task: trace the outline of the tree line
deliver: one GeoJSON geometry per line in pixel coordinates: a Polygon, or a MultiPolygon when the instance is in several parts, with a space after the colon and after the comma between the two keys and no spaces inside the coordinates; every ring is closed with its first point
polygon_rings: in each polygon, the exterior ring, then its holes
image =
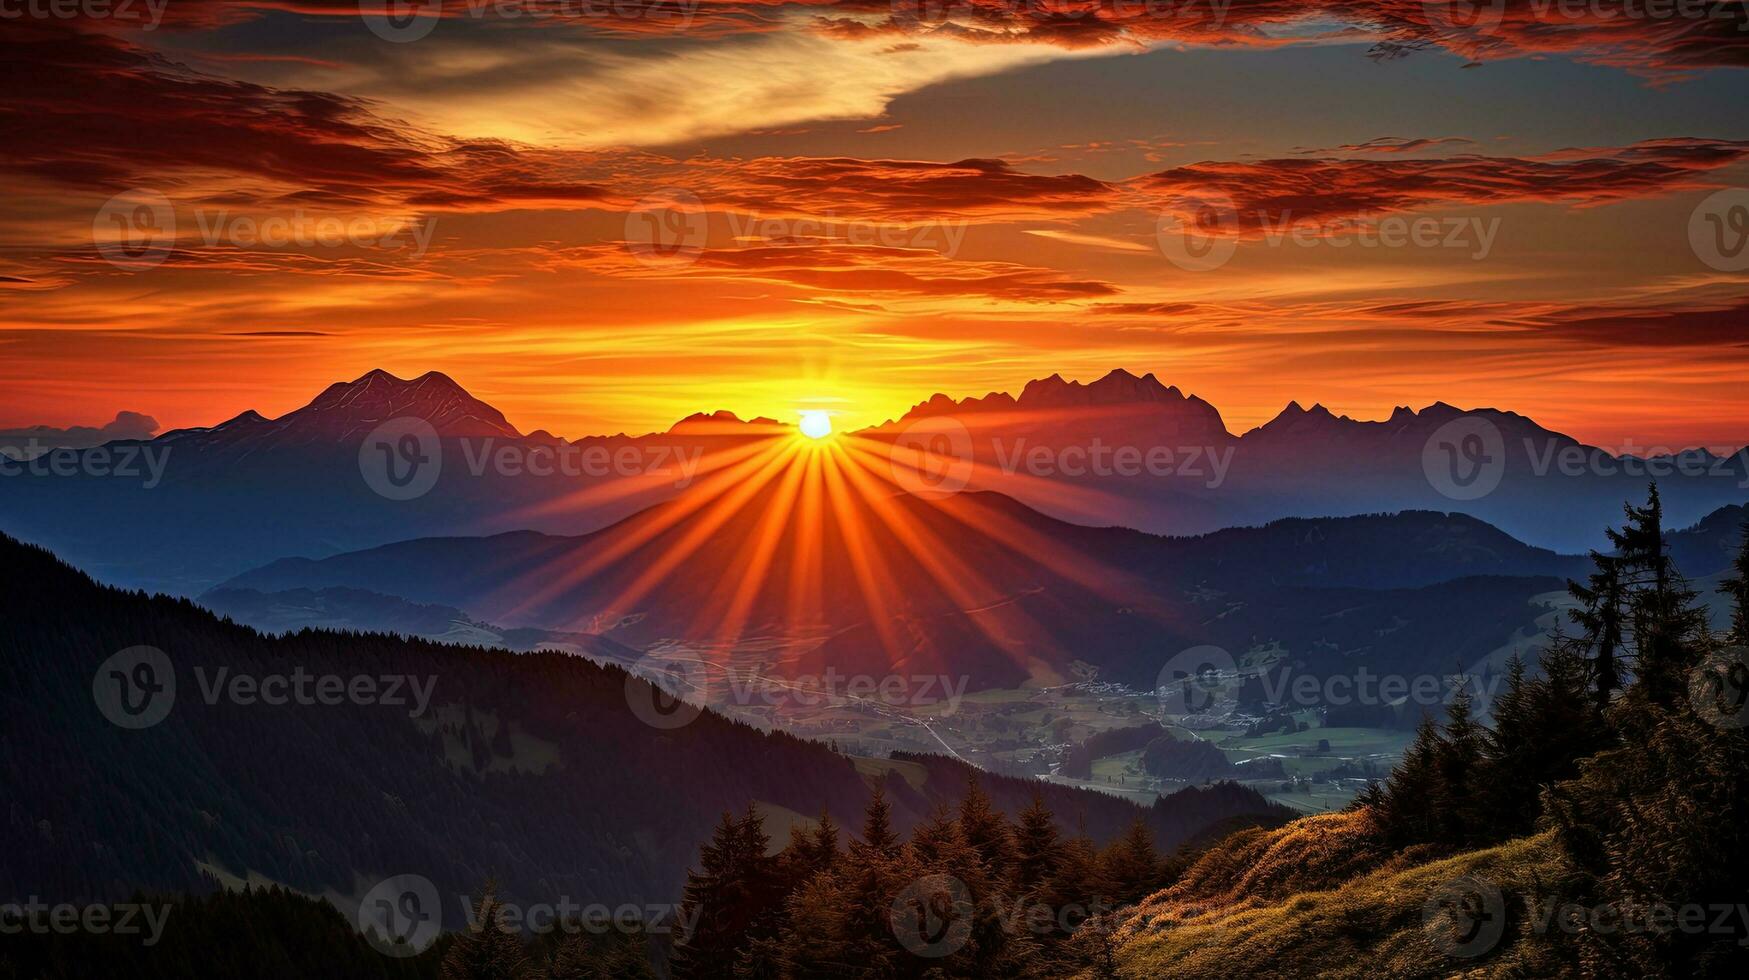
{"type": "MultiPolygon", "coordinates": [[[[1545,883],[1549,898],[1589,907],[1677,908],[1741,903],[1749,874],[1749,670],[1749,523],[1729,577],[1718,587],[1732,605],[1730,626],[1718,632],[1669,554],[1656,485],[1644,505],[1628,505],[1623,527],[1609,529],[1610,551],[1591,553],[1594,570],[1584,582],[1571,582],[1573,632],[1558,631],[1533,676],[1516,656],[1483,726],[1473,696],[1460,687],[1442,723],[1424,720],[1410,749],[1385,783],[1371,787],[1355,804],[1371,814],[1389,847],[1434,856],[1548,831],[1574,871],[1568,880],[1545,883]]],[[[1654,976],[1720,975],[1724,965],[1749,966],[1749,935],[1683,930],[1580,930],[1567,942],[1538,944],[1539,965],[1556,974],[1654,976]]]]}

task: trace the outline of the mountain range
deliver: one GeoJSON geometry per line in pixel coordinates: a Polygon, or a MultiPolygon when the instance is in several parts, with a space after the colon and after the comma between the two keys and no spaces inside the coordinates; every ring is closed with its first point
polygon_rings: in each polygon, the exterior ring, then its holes
{"type": "Polygon", "coordinates": [[[1001,392],[957,401],[939,394],[867,433],[872,439],[903,440],[907,431],[946,432],[964,441],[956,452],[974,461],[969,487],[1002,491],[1045,513],[1078,523],[1114,524],[1181,536],[1294,516],[1319,517],[1423,509],[1468,513],[1535,545],[1575,553],[1603,544],[1598,529],[1619,519],[1621,500],[1643,497],[1647,482],[1658,480],[1672,524],[1689,524],[1719,508],[1749,499],[1749,448],[1721,456],[1702,449],[1617,454],[1582,442],[1516,413],[1488,408],[1466,410],[1438,401],[1419,410],[1399,405],[1386,420],[1365,422],[1292,401],[1272,420],[1235,436],[1212,405],[1146,375],[1115,370],[1088,385],[1053,376],[1028,383],[1017,398],[1001,392]],[[1141,476],[1095,471],[1078,452],[1098,444],[1107,451],[1165,452],[1173,472],[1150,470],[1141,476]]]}
{"type": "MultiPolygon", "coordinates": [[[[853,672],[964,676],[974,690],[1098,674],[1147,690],[1173,653],[1211,643],[1239,655],[1267,649],[1301,672],[1321,675],[1367,669],[1415,675],[1476,668],[1497,652],[1546,628],[1568,578],[1582,577],[1589,560],[1529,546],[1472,517],[1428,512],[1281,521],[1189,538],[1166,538],[1121,528],[1091,528],[1051,519],[999,494],[971,491],[931,502],[902,492],[877,500],[857,496],[810,521],[773,522],[773,511],[788,506],[768,493],[753,495],[731,515],[707,522],[675,500],[586,536],[527,533],[415,540],[321,559],[283,559],[230,580],[200,600],[266,629],[277,624],[250,617],[260,607],[297,607],[285,597],[337,596],[368,589],[408,604],[464,610],[450,624],[484,620],[522,629],[537,644],[575,650],[566,637],[582,634],[632,650],[691,649],[714,661],[781,674],[813,675],[830,668],[853,672]],[[782,529],[762,546],[783,559],[750,570],[749,560],[774,522],[782,529]],[[902,537],[868,533],[886,524],[907,529],[902,537]]],[[[1670,538],[1673,551],[1697,579],[1725,570],[1740,533],[1743,509],[1734,507],[1670,538]]],[[[276,625],[313,625],[292,613],[276,625]]],[[[366,618],[364,625],[390,629],[390,621],[366,618]]]]}
{"type": "MultiPolygon", "coordinates": [[[[687,492],[699,479],[792,432],[772,420],[699,413],[660,433],[563,439],[541,430],[525,433],[445,375],[432,372],[408,381],[374,370],[354,381],[332,384],[305,407],[273,420],[250,411],[215,426],[171,431],[153,439],[54,451],[36,469],[10,463],[0,484],[0,526],[118,584],[193,594],[282,556],[317,558],[412,538],[529,530],[570,535],[592,532],[687,492]],[[421,458],[440,458],[428,486],[406,494],[371,474],[421,458]],[[571,466],[528,466],[543,452],[573,461],[571,466]],[[400,457],[423,438],[436,452],[400,457]],[[117,474],[125,454],[135,466],[117,474]]],[[[865,446],[900,441],[941,426],[964,428],[970,489],[995,490],[1060,520],[1186,536],[1280,519],[1428,510],[1469,514],[1535,546],[1573,553],[1602,544],[1598,529],[1618,519],[1622,500],[1642,497],[1649,478],[1658,476],[1671,524],[1687,524],[1749,496],[1744,454],[1718,457],[1702,452],[1645,460],[1589,447],[1514,413],[1434,404],[1422,409],[1399,408],[1385,421],[1359,421],[1295,403],[1264,425],[1234,436],[1211,404],[1155,379],[1118,370],[1087,385],[1053,376],[1028,383],[1017,397],[1002,393],[958,400],[936,394],[902,417],[857,433],[865,446]],[[1138,474],[1084,465],[1090,449],[1169,457],[1173,463],[1138,474]]]]}

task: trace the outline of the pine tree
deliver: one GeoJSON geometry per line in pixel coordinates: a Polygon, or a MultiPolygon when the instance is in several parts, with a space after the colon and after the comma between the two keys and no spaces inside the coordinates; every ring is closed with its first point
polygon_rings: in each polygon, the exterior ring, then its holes
{"type": "Polygon", "coordinates": [[[1671,562],[1663,535],[1661,499],[1656,485],[1652,484],[1645,507],[1627,507],[1628,521],[1620,533],[1612,535],[1625,562],[1637,571],[1633,601],[1636,690],[1641,699],[1667,707],[1685,697],[1687,674],[1697,661],[1695,643],[1706,627],[1705,615],[1695,607],[1696,593],[1689,589],[1671,562]]]}
{"type": "Polygon", "coordinates": [[[764,829],[763,819],[750,803],[737,826],[737,845],[735,851],[735,878],[740,884],[739,894],[730,899],[741,905],[742,919],[737,945],[742,946],[774,936],[778,930],[780,907],[788,888],[780,874],[777,862],[768,855],[770,840],[764,829]]]}
{"type": "Polygon", "coordinates": [[[1433,842],[1445,845],[1468,845],[1484,837],[1477,826],[1480,812],[1478,787],[1475,777],[1483,756],[1485,731],[1473,716],[1473,697],[1468,688],[1467,678],[1460,677],[1448,708],[1447,717],[1435,756],[1436,791],[1434,816],[1441,835],[1433,842]]]}
{"type": "Polygon", "coordinates": [[[1432,800],[1439,781],[1436,766],[1440,745],[1438,728],[1430,717],[1424,716],[1418,727],[1413,741],[1379,793],[1375,794],[1374,817],[1388,842],[1397,848],[1437,839],[1432,800]]]}
{"type": "Polygon", "coordinates": [[[1060,848],[1060,840],[1053,816],[1044,803],[1041,795],[1035,792],[1030,803],[1021,813],[1018,827],[1015,832],[1015,892],[1020,895],[1031,895],[1041,888],[1057,867],[1060,848]]]}
{"type": "Polygon", "coordinates": [[[559,941],[546,967],[538,974],[539,980],[656,980],[650,963],[649,952],[642,933],[630,935],[618,932],[608,932],[598,936],[579,930],[565,936],[559,941]]]}
{"type": "Polygon", "coordinates": [[[1578,776],[1579,761],[1609,747],[1613,738],[1590,693],[1588,667],[1582,645],[1558,634],[1541,656],[1542,677],[1530,678],[1522,661],[1515,656],[1508,672],[1507,689],[1493,704],[1493,730],[1486,739],[1478,791],[1484,804],[1477,823],[1487,834],[1477,842],[1493,842],[1533,832],[1541,811],[1543,789],[1578,776]]]}
{"type": "Polygon", "coordinates": [[[1047,881],[1042,898],[1058,920],[1072,929],[1089,917],[1101,914],[1115,907],[1117,888],[1106,875],[1093,841],[1083,832],[1064,842],[1055,871],[1047,881]]]}
{"type": "Polygon", "coordinates": [[[790,826],[788,843],[776,860],[776,873],[784,894],[792,892],[816,875],[831,870],[838,857],[838,828],[824,808],[817,823],[812,830],[799,823],[790,826]]]}
{"type": "MultiPolygon", "coordinates": [[[[1643,534],[1627,543],[1645,571],[1636,595],[1634,633],[1639,652],[1638,676],[1608,716],[1618,741],[1584,763],[1577,778],[1551,786],[1544,794],[1545,809],[1568,860],[1580,872],[1563,897],[1591,906],[1617,908],[1674,908],[1711,903],[1714,896],[1741,890],[1742,868],[1749,865],[1749,732],[1704,718],[1684,692],[1684,665],[1699,664],[1716,645],[1662,546],[1643,534]]],[[[1579,931],[1569,942],[1574,974],[1654,976],[1738,975],[1749,965],[1749,950],[1738,944],[1739,936],[1715,932],[1616,929],[1579,931]]],[[[1630,509],[1630,517],[1647,529],[1661,522],[1655,492],[1647,508],[1630,509]]],[[[1749,595],[1742,595],[1732,627],[1745,617],[1749,595]]]]}
{"type": "Polygon", "coordinates": [[[813,855],[813,834],[800,823],[790,825],[788,842],[777,858],[778,873],[790,891],[798,887],[815,874],[813,855]]]}
{"type": "Polygon", "coordinates": [[[1013,845],[1011,829],[1005,816],[993,807],[989,798],[980,787],[975,770],[968,773],[967,789],[960,806],[958,822],[961,836],[967,845],[976,852],[982,864],[984,876],[992,881],[999,881],[1007,875],[1013,859],[1013,845]]]}
{"type": "MultiPolygon", "coordinates": [[[[851,949],[847,889],[843,879],[851,873],[848,865],[842,865],[833,872],[816,876],[791,895],[786,906],[786,926],[775,943],[781,975],[788,980],[822,980],[856,974],[865,964],[855,963],[851,949]]],[[[757,963],[748,963],[747,973],[759,967],[757,963]]]]}
{"type": "Polygon", "coordinates": [[[822,809],[818,824],[809,841],[808,854],[815,873],[829,870],[839,857],[839,844],[838,829],[827,810],[822,809]]]}
{"type": "Polygon", "coordinates": [[[891,827],[890,805],[885,801],[883,789],[876,787],[866,810],[861,840],[852,842],[851,848],[853,853],[860,848],[890,859],[897,855],[900,845],[899,839],[891,827]]]}
{"type": "Polygon", "coordinates": [[[736,851],[742,840],[741,828],[731,814],[724,812],[710,840],[701,847],[699,869],[689,872],[683,894],[680,921],[692,924],[690,930],[676,942],[670,962],[670,972],[674,980],[713,980],[732,976],[736,940],[740,932],[739,911],[733,904],[740,887],[736,879],[736,851]]]}
{"type": "Polygon", "coordinates": [[[1620,529],[1606,528],[1613,554],[1591,553],[1596,568],[1585,586],[1569,582],[1569,590],[1583,605],[1571,615],[1582,627],[1585,642],[1592,655],[1594,697],[1600,710],[1609,709],[1613,693],[1623,685],[1623,662],[1632,662],[1637,700],[1669,707],[1682,697],[1686,674],[1694,665],[1695,644],[1707,627],[1704,611],[1695,606],[1696,594],[1689,588],[1672,562],[1664,537],[1661,498],[1656,484],[1651,484],[1645,506],[1625,505],[1625,522],[1620,529]]]}
{"type": "Polygon", "coordinates": [[[844,861],[841,890],[843,943],[836,955],[841,958],[836,975],[842,975],[847,963],[874,976],[890,976],[911,955],[900,947],[892,925],[892,903],[902,890],[922,876],[916,865],[905,857],[890,824],[890,806],[878,790],[872,797],[865,814],[863,840],[853,842],[844,861]]]}
{"type": "Polygon", "coordinates": [[[497,900],[495,883],[488,880],[481,898],[473,910],[473,928],[457,935],[441,964],[440,973],[441,980],[510,980],[524,976],[527,965],[523,943],[520,934],[505,924],[502,903],[497,900]]]}
{"type": "Polygon", "coordinates": [[[1539,737],[1526,664],[1516,651],[1507,665],[1504,690],[1490,703],[1493,727],[1484,740],[1482,793],[1486,800],[1482,815],[1486,822],[1487,841],[1502,839],[1529,830],[1540,807],[1541,781],[1528,764],[1536,748],[1533,741],[1539,737]]]}
{"type": "Polygon", "coordinates": [[[908,846],[917,861],[927,867],[938,868],[958,863],[963,859],[957,856],[965,847],[958,822],[945,804],[938,804],[931,812],[928,818],[914,829],[908,846]]]}
{"type": "Polygon", "coordinates": [[[1588,587],[1569,581],[1569,593],[1583,605],[1569,613],[1583,630],[1588,646],[1594,651],[1593,668],[1594,698],[1600,710],[1606,709],[1622,681],[1619,660],[1625,640],[1623,625],[1627,606],[1622,587],[1619,559],[1593,550],[1590,557],[1597,570],[1590,575],[1588,587]]]}
{"type": "Polygon", "coordinates": [[[1111,844],[1102,856],[1101,862],[1107,878],[1114,884],[1115,898],[1125,904],[1137,902],[1160,887],[1159,860],[1152,833],[1143,818],[1137,817],[1123,836],[1111,844]]]}

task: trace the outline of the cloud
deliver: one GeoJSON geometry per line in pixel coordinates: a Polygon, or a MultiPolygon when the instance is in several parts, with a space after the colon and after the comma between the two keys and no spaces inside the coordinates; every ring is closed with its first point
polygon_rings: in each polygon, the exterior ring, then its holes
{"type": "Polygon", "coordinates": [[[1460,0],[1322,0],[1331,8],[1373,25],[1387,40],[1379,53],[1389,56],[1422,47],[1439,47],[1476,60],[1534,55],[1562,55],[1650,75],[1668,75],[1715,67],[1749,67],[1749,10],[1739,1],[1657,5],[1620,3],[1561,4],[1535,0],[1499,0],[1484,4],[1460,0]]]}
{"type": "Polygon", "coordinates": [[[193,180],[204,182],[215,203],[245,206],[409,207],[462,210],[528,206],[577,206],[605,198],[602,187],[574,179],[552,160],[502,142],[441,137],[380,115],[380,106],[367,100],[325,92],[267,87],[202,73],[114,37],[9,22],[0,50],[7,67],[6,112],[0,114],[0,168],[41,181],[93,191],[132,189],[145,181],[172,190],[193,180]]]}
{"type": "Polygon", "coordinates": [[[1522,322],[1544,336],[1601,348],[1620,349],[1690,347],[1717,350],[1749,347],[1743,326],[1749,315],[1749,298],[1740,298],[1727,303],[1685,307],[1612,307],[1597,305],[1577,306],[1526,318],[1522,322]]]}
{"type": "MultiPolygon", "coordinates": [[[[1749,66],[1749,13],[1739,1],[1653,7],[1615,3],[1574,5],[1532,0],[1285,0],[1183,0],[1171,3],[1138,3],[1131,0],[1092,0],[1077,4],[1014,3],[1010,0],[896,0],[890,15],[822,16],[818,29],[837,37],[945,36],[987,44],[1047,44],[1070,49],[1119,45],[1184,44],[1230,47],[1271,47],[1342,39],[1374,42],[1373,56],[1388,58],[1437,47],[1474,60],[1554,54],[1656,76],[1707,68],[1749,66]]],[[[824,2],[817,9],[835,11],[862,6],[824,2]]]]}
{"type": "Polygon", "coordinates": [[[1426,159],[1274,159],[1199,163],[1136,179],[1130,186],[1157,197],[1168,210],[1192,210],[1214,206],[1222,224],[1245,233],[1288,219],[1331,220],[1439,206],[1479,206],[1530,202],[1590,206],[1708,186],[1707,173],[1749,157],[1749,142],[1684,138],[1653,140],[1617,148],[1592,148],[1524,158],[1471,155],[1426,159]]]}
{"type": "Polygon", "coordinates": [[[321,86],[389,102],[443,132],[543,146],[589,149],[670,146],[735,133],[785,130],[820,121],[880,119],[895,98],[955,79],[985,76],[1068,57],[1100,55],[1104,51],[1068,52],[1051,45],[970,45],[943,35],[918,36],[907,50],[894,50],[888,39],[831,37],[808,29],[806,20],[792,15],[781,30],[768,30],[705,41],[689,33],[658,42],[608,43],[583,31],[492,30],[474,23],[455,31],[437,31],[419,43],[362,48],[351,69],[341,72],[300,71],[296,77],[321,86]]]}
{"type": "Polygon", "coordinates": [[[55,448],[89,448],[120,440],[148,440],[159,429],[159,423],[151,416],[129,411],[120,411],[113,420],[100,427],[74,426],[64,428],[42,425],[0,430],[0,453],[14,459],[29,459],[55,448]]]}
{"type": "MultiPolygon", "coordinates": [[[[1450,332],[1472,337],[1480,334],[1499,340],[1512,339],[1520,350],[1550,342],[1599,351],[1630,353],[1651,348],[1693,348],[1720,351],[1749,348],[1742,325],[1749,312],[1749,297],[1691,294],[1646,303],[1572,303],[1549,300],[1416,300],[1387,303],[1317,303],[1280,306],[1269,312],[1302,323],[1324,322],[1335,329],[1374,334],[1379,331],[1450,332]]],[[[1208,315],[1215,309],[1191,304],[1161,304],[1153,310],[1142,304],[1105,303],[1090,308],[1099,313],[1171,316],[1208,315]]]]}
{"type": "MultiPolygon", "coordinates": [[[[482,3],[478,0],[430,0],[421,7],[443,16],[425,43],[471,31],[491,30],[585,38],[723,38],[805,32],[839,41],[880,43],[882,50],[947,42],[980,47],[1047,47],[1070,51],[1169,44],[1232,47],[1270,47],[1344,39],[1375,42],[1374,56],[1397,57],[1424,48],[1439,48],[1476,60],[1553,54],[1657,76],[1708,68],[1749,66],[1749,12],[1739,0],[1661,6],[1623,3],[1560,4],[1539,0],[1183,0],[1147,4],[1136,0],[1080,0],[1074,3],[1016,2],[1012,0],[615,0],[611,3],[541,0],[482,3]]],[[[389,0],[367,6],[348,0],[179,0],[163,9],[165,27],[205,30],[277,14],[356,20],[362,10],[391,9],[389,0]]]]}
{"type": "Polygon", "coordinates": [[[1054,271],[1006,262],[957,260],[931,248],[912,248],[818,240],[759,244],[742,248],[702,248],[684,263],[671,266],[641,262],[631,245],[620,243],[550,250],[530,260],[548,269],[581,268],[607,275],[648,279],[723,279],[791,286],[829,297],[886,300],[921,297],[977,297],[1026,302],[1096,298],[1116,294],[1116,288],[1106,282],[1074,279],[1054,271]]]}
{"type": "MultiPolygon", "coordinates": [[[[1362,143],[1342,145],[1334,148],[1334,151],[1362,153],[1406,153],[1450,145],[1473,145],[1475,141],[1467,138],[1457,137],[1430,138],[1379,137],[1362,143]]],[[[1306,153],[1332,152],[1328,150],[1305,150],[1306,153]]]]}
{"type": "Polygon", "coordinates": [[[692,161],[685,176],[686,187],[712,205],[772,214],[835,215],[843,219],[903,223],[954,218],[1002,219],[1064,217],[1110,210],[1118,200],[1115,187],[1078,174],[1038,175],[1021,172],[1002,160],[972,159],[950,162],[819,157],[813,158],[761,158],[745,161],[692,161]]]}
{"type": "Polygon", "coordinates": [[[1144,254],[1155,253],[1158,247],[1153,241],[1145,242],[1087,233],[1058,229],[1025,229],[1025,233],[1034,236],[1062,242],[1111,251],[1140,253],[1144,254]]]}

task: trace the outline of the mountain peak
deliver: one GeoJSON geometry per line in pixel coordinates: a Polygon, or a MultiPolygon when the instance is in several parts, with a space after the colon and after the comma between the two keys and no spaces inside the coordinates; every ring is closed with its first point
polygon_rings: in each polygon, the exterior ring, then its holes
{"type": "Polygon", "coordinates": [[[1314,403],[1309,409],[1304,407],[1296,400],[1291,400],[1274,418],[1245,434],[1267,434],[1272,435],[1291,434],[1297,437],[1333,432],[1335,426],[1342,424],[1356,424],[1346,416],[1336,416],[1320,403],[1314,403]]]}
{"type": "Polygon", "coordinates": [[[669,430],[671,432],[692,426],[715,423],[738,424],[743,422],[734,411],[720,409],[714,412],[695,412],[681,419],[672,425],[669,430]]]}
{"type": "MultiPolygon", "coordinates": [[[[1123,368],[1115,368],[1091,383],[1067,380],[1059,372],[1027,382],[1018,397],[995,391],[981,398],[970,397],[959,401],[939,393],[913,407],[903,419],[983,412],[1098,410],[1097,417],[1113,420],[1120,416],[1138,416],[1150,426],[1157,426],[1160,415],[1169,415],[1164,424],[1182,438],[1211,439],[1230,438],[1217,410],[1202,399],[1186,395],[1175,386],[1164,386],[1152,372],[1138,376],[1123,368]]],[[[1076,422],[1093,425],[1094,415],[1083,414],[1076,422]]]]}
{"type": "Polygon", "coordinates": [[[363,436],[380,424],[396,418],[417,418],[430,423],[440,436],[461,438],[494,437],[519,438],[521,434],[493,407],[477,399],[447,375],[432,370],[408,381],[379,368],[367,372],[354,381],[331,384],[308,405],[276,420],[282,435],[297,441],[342,441],[363,436]]]}
{"type": "Polygon", "coordinates": [[[1060,374],[1053,374],[1047,378],[1028,382],[1017,402],[1022,407],[1047,407],[1128,404],[1132,403],[1177,404],[1187,400],[1177,387],[1165,387],[1151,372],[1140,376],[1118,367],[1090,384],[1064,380],[1060,374]]]}

